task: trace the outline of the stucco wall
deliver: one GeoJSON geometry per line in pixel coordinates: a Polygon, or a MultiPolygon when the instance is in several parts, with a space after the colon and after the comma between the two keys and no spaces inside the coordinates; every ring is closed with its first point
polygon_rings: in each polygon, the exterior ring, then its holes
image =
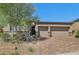
{"type": "MultiPolygon", "coordinates": [[[[79,30],[79,22],[75,22],[72,24],[67,24],[69,25],[64,24],[60,25],[62,24],[37,24],[36,26],[36,30],[38,33],[38,26],[42,26],[49,27],[47,26],[58,27],[70,27],[69,30],[70,31],[71,31],[75,30],[75,34],[74,32],[73,37],[75,35],[77,30],[79,30]]],[[[9,33],[10,29],[10,26],[8,25],[4,28],[3,29],[4,31],[8,31],[9,33]]]]}

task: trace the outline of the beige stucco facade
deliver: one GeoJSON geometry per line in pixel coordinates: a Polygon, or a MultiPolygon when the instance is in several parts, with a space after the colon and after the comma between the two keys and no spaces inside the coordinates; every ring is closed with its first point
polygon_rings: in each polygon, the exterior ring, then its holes
{"type": "Polygon", "coordinates": [[[37,24],[36,27],[39,38],[40,36],[49,37],[60,35],[64,36],[61,34],[66,34],[71,36],[75,36],[76,35],[76,31],[79,30],[79,22],[69,22],[71,23],[67,22],[69,23],[65,22],[41,22],[37,24]],[[71,32],[75,31],[74,32],[74,33],[71,32]]]}
{"type": "MultiPolygon", "coordinates": [[[[77,30],[79,30],[79,22],[40,22],[36,24],[36,28],[35,28],[37,32],[37,34],[40,38],[40,36],[51,37],[55,35],[56,36],[58,34],[63,35],[62,34],[62,33],[65,34],[70,35],[71,33],[71,36],[75,36],[77,30]],[[74,29],[74,33],[72,35],[72,33],[74,29]],[[55,34],[56,32],[57,34],[55,34]]],[[[10,32],[10,26],[9,25],[4,28],[2,29],[5,31],[10,32]]]]}

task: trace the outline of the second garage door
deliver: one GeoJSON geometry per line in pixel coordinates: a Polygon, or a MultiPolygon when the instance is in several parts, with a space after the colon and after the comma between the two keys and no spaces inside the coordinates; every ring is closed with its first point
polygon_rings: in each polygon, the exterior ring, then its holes
{"type": "Polygon", "coordinates": [[[68,32],[69,28],[67,27],[53,27],[51,28],[52,36],[53,37],[57,38],[62,37],[67,37],[68,36],[68,32]]]}

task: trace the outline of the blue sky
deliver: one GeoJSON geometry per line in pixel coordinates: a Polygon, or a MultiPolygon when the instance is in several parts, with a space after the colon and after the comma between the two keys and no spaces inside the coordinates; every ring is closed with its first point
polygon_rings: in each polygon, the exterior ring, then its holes
{"type": "Polygon", "coordinates": [[[73,4],[75,3],[35,3],[37,4],[33,4],[36,8],[36,12],[35,15],[36,13],[39,17],[41,22],[42,21],[55,22],[70,22],[74,20],[79,18],[79,4],[77,3],[73,4]]]}

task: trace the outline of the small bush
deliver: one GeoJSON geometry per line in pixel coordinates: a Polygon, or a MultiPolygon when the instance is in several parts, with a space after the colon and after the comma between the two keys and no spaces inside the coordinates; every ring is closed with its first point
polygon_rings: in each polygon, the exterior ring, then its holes
{"type": "Polygon", "coordinates": [[[2,35],[2,39],[6,42],[10,41],[11,39],[11,35],[7,33],[5,33],[2,35]]]}
{"type": "Polygon", "coordinates": [[[79,38],[79,29],[76,33],[76,37],[79,38]]]}
{"type": "Polygon", "coordinates": [[[34,52],[34,51],[33,47],[29,47],[28,49],[30,52],[34,52]]]}
{"type": "Polygon", "coordinates": [[[2,37],[3,33],[0,32],[0,37],[2,37]]]}
{"type": "Polygon", "coordinates": [[[18,32],[17,32],[15,37],[14,35],[15,39],[15,40],[22,41],[26,41],[26,36],[25,35],[27,34],[20,32],[22,33],[18,32]]]}

